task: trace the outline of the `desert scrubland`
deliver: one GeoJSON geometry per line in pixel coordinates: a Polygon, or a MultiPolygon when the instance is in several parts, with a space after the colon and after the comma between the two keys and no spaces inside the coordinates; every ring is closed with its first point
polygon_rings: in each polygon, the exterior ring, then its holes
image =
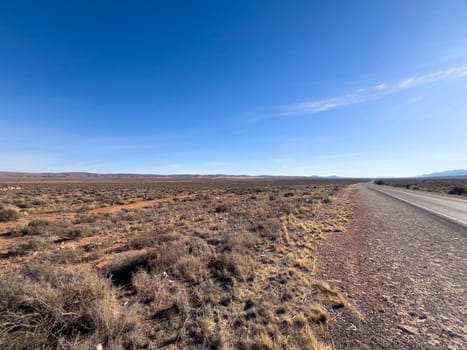
{"type": "Polygon", "coordinates": [[[332,345],[322,340],[334,311],[347,305],[346,297],[316,277],[316,248],[323,236],[332,232],[344,232],[353,212],[348,182],[335,180],[298,181],[199,181],[66,183],[27,183],[12,185],[0,193],[0,348],[5,349],[95,349],[97,345],[105,349],[205,348],[270,349],[331,349],[332,345]]]}

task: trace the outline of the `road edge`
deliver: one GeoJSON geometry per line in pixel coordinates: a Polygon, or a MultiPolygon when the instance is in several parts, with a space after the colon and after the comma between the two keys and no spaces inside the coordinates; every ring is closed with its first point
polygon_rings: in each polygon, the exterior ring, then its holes
{"type": "Polygon", "coordinates": [[[441,218],[448,222],[459,226],[463,228],[463,229],[467,229],[467,223],[465,223],[453,217],[439,212],[418,204],[409,200],[400,197],[391,193],[388,193],[379,189],[376,187],[372,186],[368,186],[368,184],[363,184],[366,188],[385,195],[403,202],[425,211],[441,218]]]}

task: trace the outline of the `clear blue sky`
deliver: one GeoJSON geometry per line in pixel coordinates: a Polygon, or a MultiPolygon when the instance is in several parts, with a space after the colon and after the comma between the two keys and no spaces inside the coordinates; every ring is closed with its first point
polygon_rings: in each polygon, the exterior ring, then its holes
{"type": "Polygon", "coordinates": [[[467,2],[426,0],[350,1],[201,1],[4,1],[0,7],[0,171],[76,171],[154,173],[208,173],[289,175],[406,176],[447,169],[467,168],[467,2]]]}

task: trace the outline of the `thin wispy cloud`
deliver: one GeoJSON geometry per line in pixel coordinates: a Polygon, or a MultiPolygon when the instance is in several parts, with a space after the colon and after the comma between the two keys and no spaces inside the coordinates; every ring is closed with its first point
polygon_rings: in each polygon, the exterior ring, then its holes
{"type": "Polygon", "coordinates": [[[319,100],[315,100],[307,101],[295,104],[291,106],[285,111],[281,114],[284,115],[309,114],[313,114],[337,108],[366,101],[367,100],[362,92],[357,91],[355,93],[342,96],[319,100]]]}
{"type": "Polygon", "coordinates": [[[349,93],[340,96],[323,99],[304,101],[286,106],[279,115],[285,116],[306,115],[315,114],[373,100],[382,98],[395,93],[412,88],[446,80],[453,80],[467,77],[467,65],[463,65],[422,75],[407,77],[395,83],[381,83],[375,86],[367,88],[361,88],[349,93]]]}
{"type": "Polygon", "coordinates": [[[400,82],[399,87],[402,88],[409,88],[449,79],[457,79],[467,77],[467,66],[459,66],[461,67],[456,67],[444,70],[434,72],[420,76],[416,76],[408,78],[400,82]]]}
{"type": "Polygon", "coordinates": [[[412,77],[405,79],[400,82],[398,86],[399,88],[403,89],[415,86],[417,82],[416,78],[412,77]]]}

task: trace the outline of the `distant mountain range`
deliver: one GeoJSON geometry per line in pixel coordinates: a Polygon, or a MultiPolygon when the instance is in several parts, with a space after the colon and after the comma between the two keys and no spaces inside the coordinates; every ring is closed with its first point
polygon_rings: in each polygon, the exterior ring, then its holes
{"type": "Polygon", "coordinates": [[[421,177],[462,177],[467,176],[467,170],[465,169],[458,169],[456,170],[452,170],[437,172],[435,172],[428,174],[421,175],[421,177]]]}

